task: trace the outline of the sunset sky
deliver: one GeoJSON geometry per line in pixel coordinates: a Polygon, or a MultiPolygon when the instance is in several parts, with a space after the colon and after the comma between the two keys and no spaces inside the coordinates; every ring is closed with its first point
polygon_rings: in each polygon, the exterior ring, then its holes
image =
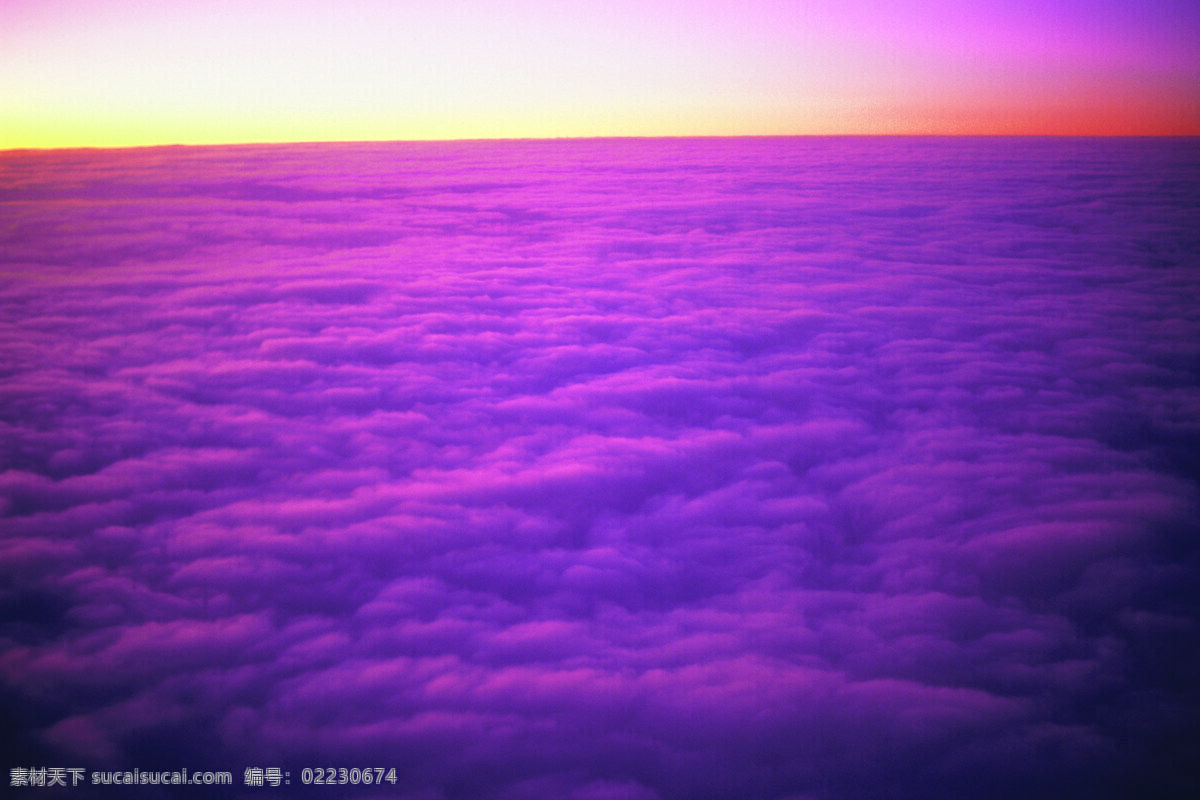
{"type": "Polygon", "coordinates": [[[0,13],[0,148],[293,141],[622,136],[927,133],[1136,134],[1200,134],[1200,6],[1185,0],[1130,5],[1122,0],[902,0],[884,4],[862,0],[590,0],[452,0],[436,3],[371,0],[184,0],[168,3],[139,0],[6,0],[0,13]]]}

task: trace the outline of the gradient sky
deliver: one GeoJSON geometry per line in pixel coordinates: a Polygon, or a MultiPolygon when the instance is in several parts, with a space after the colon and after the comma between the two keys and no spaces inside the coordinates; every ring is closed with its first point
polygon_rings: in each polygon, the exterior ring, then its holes
{"type": "Polygon", "coordinates": [[[883,4],[861,0],[587,0],[451,0],[435,3],[373,0],[179,0],[6,0],[0,9],[0,148],[223,142],[595,136],[889,133],[1199,134],[1200,117],[1200,9],[1188,0],[1133,4],[1118,0],[905,0],[883,4]]]}

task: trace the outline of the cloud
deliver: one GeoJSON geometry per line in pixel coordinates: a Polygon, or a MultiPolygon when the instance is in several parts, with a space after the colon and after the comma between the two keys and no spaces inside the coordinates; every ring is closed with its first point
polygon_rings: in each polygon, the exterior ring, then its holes
{"type": "Polygon", "coordinates": [[[1141,786],[1168,794],[1194,787],[1197,534],[1196,207],[1175,185],[1200,169],[1193,143],[1170,141],[757,139],[356,145],[5,154],[2,413],[0,695],[17,722],[5,748],[30,764],[244,770],[245,766],[396,766],[387,797],[772,798],[1119,795],[1141,786]]]}

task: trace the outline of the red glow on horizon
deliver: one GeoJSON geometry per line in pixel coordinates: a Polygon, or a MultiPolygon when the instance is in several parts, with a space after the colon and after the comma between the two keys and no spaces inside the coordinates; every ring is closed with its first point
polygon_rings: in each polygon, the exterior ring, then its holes
{"type": "Polygon", "coordinates": [[[448,9],[409,9],[374,0],[335,4],[321,0],[263,0],[217,5],[192,0],[150,7],[131,0],[12,3],[0,41],[0,148],[364,140],[854,134],[1200,135],[1200,12],[1165,6],[1134,13],[1114,0],[1055,0],[1037,7],[1017,1],[999,9],[985,0],[951,3],[902,0],[882,8],[865,0],[819,0],[803,3],[654,0],[575,3],[569,12],[545,0],[461,1],[448,9]]]}

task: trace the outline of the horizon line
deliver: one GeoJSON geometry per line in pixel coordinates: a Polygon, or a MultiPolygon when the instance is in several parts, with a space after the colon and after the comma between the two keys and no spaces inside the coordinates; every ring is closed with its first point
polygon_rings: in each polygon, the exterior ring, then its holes
{"type": "Polygon", "coordinates": [[[523,137],[455,137],[420,139],[369,139],[257,140],[214,142],[164,142],[144,144],[41,146],[36,145],[0,148],[0,155],[31,152],[102,150],[133,150],[195,148],[337,145],[525,142],[540,142],[653,140],[780,139],[1065,139],[1200,139],[1199,133],[1128,134],[1097,133],[1091,134],[1069,133],[830,133],[766,134],[714,134],[622,135],[523,137]]]}

